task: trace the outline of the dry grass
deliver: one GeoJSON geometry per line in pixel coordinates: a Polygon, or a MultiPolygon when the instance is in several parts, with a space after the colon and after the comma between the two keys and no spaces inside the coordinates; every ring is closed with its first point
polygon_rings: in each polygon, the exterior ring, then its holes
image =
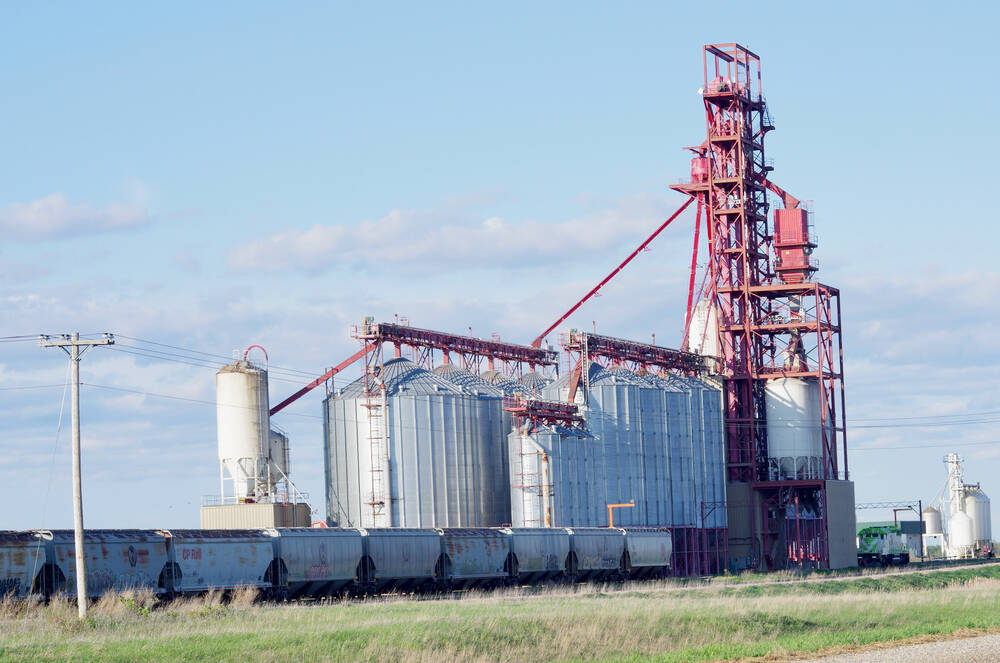
{"type": "Polygon", "coordinates": [[[362,602],[341,601],[280,606],[256,603],[257,591],[247,588],[224,596],[217,592],[153,607],[149,595],[120,595],[100,600],[85,625],[75,621],[75,608],[63,598],[47,606],[0,603],[0,660],[129,661],[133,660],[314,661],[420,662],[461,661],[663,661],[714,660],[761,656],[791,661],[800,652],[849,648],[874,643],[1000,628],[1000,566],[993,571],[968,574],[926,574],[926,578],[898,577],[882,581],[866,577],[820,583],[780,583],[746,586],[711,583],[696,585],[675,581],[634,584],[619,588],[598,586],[509,589],[452,599],[414,601],[404,597],[385,597],[362,602]]]}

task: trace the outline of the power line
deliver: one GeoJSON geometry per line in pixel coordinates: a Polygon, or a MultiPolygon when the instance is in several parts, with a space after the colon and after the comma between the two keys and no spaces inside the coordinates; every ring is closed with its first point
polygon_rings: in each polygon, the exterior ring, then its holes
{"type": "MultiPolygon", "coordinates": [[[[116,391],[173,400],[216,406],[219,404],[215,401],[212,401],[174,395],[150,392],[142,390],[108,385],[102,385],[93,383],[81,382],[81,385],[100,389],[116,391]]],[[[323,419],[322,416],[294,413],[285,413],[289,416],[323,419]]],[[[255,408],[235,405],[227,405],[227,407],[238,407],[244,409],[253,409],[255,408]]]]}
{"type": "MultiPolygon", "coordinates": [[[[143,339],[118,334],[118,337],[141,343],[178,350],[185,352],[222,359],[227,363],[232,362],[232,357],[214,353],[210,353],[194,349],[143,339]]],[[[305,377],[315,377],[315,373],[310,371],[306,371],[273,365],[268,362],[268,371],[276,371],[301,375],[305,377]]]]}
{"type": "Polygon", "coordinates": [[[850,448],[851,453],[862,451],[899,450],[906,449],[921,449],[944,448],[971,446],[976,446],[995,445],[1000,444],[1000,439],[995,441],[975,442],[961,442],[939,443],[923,445],[907,446],[868,447],[850,448]]]}
{"type": "MultiPolygon", "coordinates": [[[[194,357],[126,344],[118,344],[115,351],[151,359],[163,361],[168,361],[203,368],[209,368],[217,370],[229,362],[194,357]]],[[[281,370],[277,376],[269,367],[268,375],[271,380],[300,385],[305,379],[296,375],[292,377],[281,377],[281,370]]]]}
{"type": "Polygon", "coordinates": [[[0,391],[28,390],[49,388],[60,387],[64,386],[61,384],[49,384],[45,385],[30,385],[16,386],[0,387],[0,391]]]}
{"type": "Polygon", "coordinates": [[[860,418],[852,417],[851,421],[886,421],[909,420],[940,419],[962,417],[984,416],[1000,414],[1000,410],[990,410],[988,411],[971,412],[941,415],[929,415],[906,417],[890,417],[868,418],[860,418]]]}

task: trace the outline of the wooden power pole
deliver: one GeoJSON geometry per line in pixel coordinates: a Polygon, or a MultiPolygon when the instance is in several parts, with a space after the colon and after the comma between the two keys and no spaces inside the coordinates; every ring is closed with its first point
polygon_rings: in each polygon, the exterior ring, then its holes
{"type": "Polygon", "coordinates": [[[79,619],[85,619],[87,611],[87,587],[85,558],[80,447],[79,364],[81,358],[91,347],[102,345],[110,345],[114,343],[113,335],[105,334],[103,339],[89,340],[80,340],[78,331],[68,335],[63,335],[57,339],[41,335],[39,342],[40,347],[58,347],[64,350],[70,358],[72,378],[72,428],[73,432],[72,447],[75,558],[77,602],[79,619]]]}

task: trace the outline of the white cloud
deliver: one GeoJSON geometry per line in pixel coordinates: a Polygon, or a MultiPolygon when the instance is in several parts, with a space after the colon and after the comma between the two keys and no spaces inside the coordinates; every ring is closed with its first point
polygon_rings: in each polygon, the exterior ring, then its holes
{"type": "Polygon", "coordinates": [[[451,208],[429,212],[394,210],[379,219],[366,220],[356,225],[336,224],[317,224],[307,229],[289,229],[234,247],[229,256],[229,264],[238,269],[269,270],[291,269],[318,274],[336,265],[368,266],[385,265],[416,267],[425,271],[438,271],[481,266],[514,266],[541,261],[562,261],[597,255],[627,238],[637,237],[653,231],[676,207],[674,200],[659,196],[644,195],[624,199],[609,208],[564,221],[511,220],[496,216],[475,215],[470,212],[451,208]]]}
{"type": "Polygon", "coordinates": [[[25,239],[52,239],[89,232],[100,232],[120,230],[145,224],[151,219],[143,203],[111,203],[102,207],[92,205],[88,203],[74,203],[69,201],[63,193],[57,192],[29,202],[14,202],[0,210],[0,228],[8,238],[25,239]]]}

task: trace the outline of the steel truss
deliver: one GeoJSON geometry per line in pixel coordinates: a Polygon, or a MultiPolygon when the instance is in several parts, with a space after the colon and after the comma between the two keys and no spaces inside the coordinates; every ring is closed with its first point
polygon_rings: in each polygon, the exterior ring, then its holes
{"type": "MultiPolygon", "coordinates": [[[[704,83],[703,92],[707,139],[693,151],[691,182],[670,187],[696,199],[705,211],[708,260],[701,290],[694,292],[696,263],[693,259],[687,323],[697,299],[708,299],[717,315],[719,347],[717,371],[724,377],[727,474],[730,482],[750,483],[761,504],[757,535],[765,567],[780,565],[775,543],[786,534],[777,523],[792,517],[797,524],[786,556],[796,562],[811,561],[823,566],[829,562],[826,534],[825,480],[848,478],[839,290],[808,280],[815,269],[808,260],[813,244],[805,227],[801,236],[776,242],[768,220],[768,189],[780,196],[786,208],[798,208],[800,202],[767,179],[772,168],[764,155],[764,136],[774,128],[762,93],[760,58],[749,50],[733,43],[705,46],[703,52],[704,83]],[[822,456],[819,477],[813,481],[772,480],[768,464],[765,389],[768,379],[813,378],[819,383],[822,456]],[[779,260],[781,251],[791,254],[782,267],[779,260]],[[803,517],[818,521],[803,527],[803,517]]],[[[805,210],[796,211],[794,216],[805,224],[805,210]]]]}
{"type": "Polygon", "coordinates": [[[362,325],[352,327],[352,337],[376,346],[374,352],[381,354],[382,344],[391,344],[394,348],[396,358],[402,356],[403,345],[409,349],[414,362],[430,370],[438,363],[450,364],[456,356],[462,368],[478,374],[483,370],[500,370],[509,376],[520,376],[525,366],[532,370],[544,367],[558,368],[558,353],[554,350],[503,342],[498,339],[485,340],[461,335],[412,327],[402,322],[390,323],[376,323],[369,317],[362,325]]]}

